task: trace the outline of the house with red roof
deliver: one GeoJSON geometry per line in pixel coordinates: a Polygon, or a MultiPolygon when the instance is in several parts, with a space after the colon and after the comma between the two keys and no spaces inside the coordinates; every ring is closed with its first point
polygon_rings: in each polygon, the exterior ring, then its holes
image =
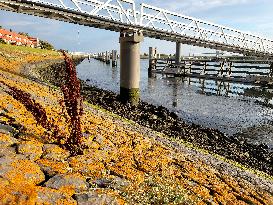
{"type": "Polygon", "coordinates": [[[8,30],[2,29],[0,29],[0,39],[1,39],[5,42],[9,44],[20,46],[38,47],[39,47],[39,39],[37,38],[29,37],[22,35],[19,34],[8,30]]]}

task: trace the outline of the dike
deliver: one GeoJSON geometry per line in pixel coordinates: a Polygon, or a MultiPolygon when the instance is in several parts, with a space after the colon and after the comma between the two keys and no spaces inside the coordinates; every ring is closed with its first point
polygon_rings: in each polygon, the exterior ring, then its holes
{"type": "MultiPolygon", "coordinates": [[[[82,94],[89,103],[96,105],[129,120],[131,120],[141,125],[171,137],[191,143],[198,147],[209,151],[212,153],[218,154],[226,158],[240,163],[248,167],[262,171],[272,176],[273,174],[273,155],[268,146],[263,144],[259,145],[250,144],[235,137],[229,137],[216,129],[206,128],[199,125],[186,123],[173,112],[171,112],[166,108],[162,106],[157,106],[141,101],[137,107],[133,107],[129,104],[125,104],[120,101],[120,96],[110,91],[104,90],[90,85],[86,82],[81,81],[82,83],[82,94]]],[[[40,78],[57,86],[59,86],[62,81],[63,77],[64,64],[57,63],[50,66],[46,69],[38,69],[43,72],[39,72],[40,78]]],[[[75,63],[80,63],[82,59],[80,59],[75,63]]]]}
{"type": "MultiPolygon", "coordinates": [[[[141,102],[140,107],[132,107],[119,103],[119,97],[113,93],[88,86],[82,83],[83,92],[86,99],[82,119],[82,130],[88,147],[83,155],[71,156],[69,152],[65,150],[46,137],[47,133],[38,126],[30,112],[26,111],[25,107],[6,92],[0,88],[0,105],[1,109],[0,116],[0,203],[5,204],[103,204],[205,204],[273,204],[273,183],[271,177],[255,170],[250,170],[240,165],[216,155],[212,155],[195,147],[197,138],[215,138],[226,137],[216,130],[206,129],[199,126],[186,124],[173,113],[162,107],[157,107],[141,102]],[[179,132],[173,132],[178,128],[184,131],[180,138],[193,137],[192,144],[178,140],[179,132]],[[154,131],[159,127],[162,133],[154,131]],[[170,132],[164,135],[164,130],[170,132]]],[[[20,76],[6,71],[0,71],[0,80],[31,95],[33,99],[44,107],[51,120],[60,127],[65,127],[67,123],[65,118],[60,116],[62,94],[59,88],[52,85],[61,86],[64,64],[60,61],[41,62],[40,67],[36,65],[26,66],[20,76]]]]}

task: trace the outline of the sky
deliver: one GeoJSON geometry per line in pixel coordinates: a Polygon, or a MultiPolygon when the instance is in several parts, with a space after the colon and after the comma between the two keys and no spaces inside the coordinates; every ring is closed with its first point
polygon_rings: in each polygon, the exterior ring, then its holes
{"type": "MultiPolygon", "coordinates": [[[[197,18],[251,33],[260,35],[268,38],[273,39],[273,0],[135,0],[136,4],[144,3],[197,18]]],[[[35,37],[46,40],[52,44],[58,49],[63,49],[71,51],[78,51],[91,53],[95,53],[115,49],[119,50],[119,33],[84,26],[67,23],[54,20],[9,12],[0,10],[0,25],[4,28],[19,32],[26,32],[35,37]]],[[[175,53],[175,43],[155,39],[145,38],[143,43],[141,43],[141,53],[148,52],[149,47],[157,47],[159,53],[171,54],[175,53]]],[[[215,52],[209,50],[191,46],[183,45],[182,49],[184,55],[195,53],[196,54],[204,52],[215,52]]]]}

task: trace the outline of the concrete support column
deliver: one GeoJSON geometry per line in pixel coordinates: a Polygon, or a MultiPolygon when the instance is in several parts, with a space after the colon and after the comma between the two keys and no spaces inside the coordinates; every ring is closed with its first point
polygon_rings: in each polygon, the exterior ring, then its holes
{"type": "Polygon", "coordinates": [[[176,42],[176,51],[175,60],[175,64],[178,65],[180,64],[181,50],[181,43],[180,42],[176,42]]]}
{"type": "Polygon", "coordinates": [[[156,57],[156,48],[150,47],[149,48],[149,63],[148,74],[150,75],[152,71],[153,69],[154,71],[155,66],[155,62],[154,58],[156,57]]]}
{"type": "Polygon", "coordinates": [[[134,34],[125,33],[121,33],[119,41],[120,43],[120,92],[121,100],[124,102],[128,102],[132,104],[133,105],[137,105],[139,101],[140,95],[139,87],[140,75],[140,42],[142,42],[144,38],[142,34],[132,33],[134,34]]]}
{"type": "Polygon", "coordinates": [[[116,67],[117,65],[117,50],[112,50],[112,67],[116,67]]]}

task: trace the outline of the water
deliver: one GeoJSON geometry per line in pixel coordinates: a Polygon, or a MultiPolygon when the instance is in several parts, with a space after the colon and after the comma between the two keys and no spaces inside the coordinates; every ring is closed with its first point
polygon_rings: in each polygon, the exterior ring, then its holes
{"type": "MultiPolygon", "coordinates": [[[[238,136],[256,144],[265,143],[273,148],[273,126],[270,125],[273,120],[273,110],[267,106],[261,105],[256,101],[272,104],[272,99],[273,95],[270,89],[255,86],[232,83],[222,82],[211,80],[203,80],[191,78],[179,78],[167,77],[157,74],[155,78],[148,78],[148,60],[141,60],[141,79],[140,84],[142,100],[155,105],[161,105],[176,113],[179,117],[183,118],[186,122],[191,123],[199,124],[205,127],[215,128],[229,135],[233,135],[237,133],[245,133],[238,136]]],[[[99,61],[92,59],[90,61],[86,60],[77,66],[79,78],[83,80],[90,80],[89,84],[119,93],[119,66],[114,68],[99,61]]]]}

